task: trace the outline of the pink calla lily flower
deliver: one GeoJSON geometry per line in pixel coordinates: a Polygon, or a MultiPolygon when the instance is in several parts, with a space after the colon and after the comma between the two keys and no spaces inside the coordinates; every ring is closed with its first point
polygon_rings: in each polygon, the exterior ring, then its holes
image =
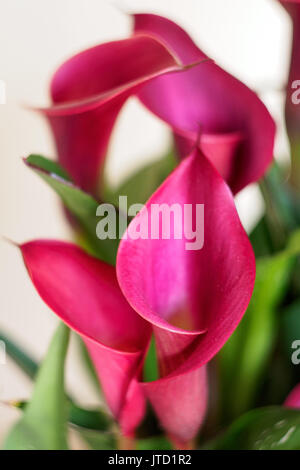
{"type": "MultiPolygon", "coordinates": [[[[255,277],[255,261],[251,245],[238,217],[231,192],[226,184],[206,158],[198,151],[193,151],[167,179],[149,200],[136,219],[129,225],[127,234],[120,243],[117,260],[117,273],[120,286],[130,305],[153,326],[161,375],[158,381],[142,385],[168,434],[182,441],[188,441],[194,437],[202,422],[206,406],[205,366],[224,344],[237,326],[250,301],[255,277]],[[132,239],[128,233],[134,224],[145,225],[152,206],[159,204],[177,205],[182,208],[186,205],[204,204],[204,244],[202,249],[186,250],[186,239],[176,239],[174,232],[171,239],[132,239]]],[[[194,213],[190,221],[194,227],[198,226],[194,213]]],[[[152,221],[148,220],[149,228],[152,221]]]]}
{"type": "Polygon", "coordinates": [[[284,403],[284,406],[291,408],[300,409],[300,384],[297,384],[292,390],[287,397],[284,403]]]}
{"type": "Polygon", "coordinates": [[[158,39],[145,35],[141,35],[132,38],[103,44],[84,51],[73,57],[62,65],[55,74],[51,83],[51,96],[54,104],[49,108],[40,110],[49,122],[54,136],[60,163],[69,173],[77,185],[89,192],[96,193],[100,175],[113,126],[120,110],[128,98],[139,90],[143,84],[164,73],[181,71],[183,67],[172,54],[158,39]]]}
{"type": "Polygon", "coordinates": [[[300,121],[300,109],[299,104],[295,105],[292,100],[292,93],[296,90],[293,86],[294,81],[300,80],[300,58],[299,54],[300,42],[300,0],[280,0],[280,3],[285,7],[291,18],[293,25],[293,36],[291,57],[290,68],[287,86],[287,90],[286,105],[285,109],[286,113],[286,119],[287,129],[290,139],[293,139],[299,135],[300,121]]]}
{"type": "Polygon", "coordinates": [[[63,64],[54,75],[51,84],[51,96],[53,104],[50,108],[40,110],[49,122],[56,144],[59,161],[82,189],[97,194],[110,137],[116,119],[123,105],[130,96],[137,95],[145,106],[165,121],[172,127],[180,156],[187,156],[195,144],[200,128],[201,132],[200,147],[227,181],[234,193],[262,176],[272,159],[275,126],[271,117],[262,103],[254,93],[207,58],[180,27],[166,19],[155,15],[140,14],[134,16],[135,25],[133,38],[105,43],[79,53],[63,64]],[[202,65],[190,68],[190,65],[204,61],[202,65]]]}
{"type": "Polygon", "coordinates": [[[118,286],[114,268],[107,264],[93,258],[76,246],[69,243],[46,240],[38,240],[21,245],[23,257],[33,284],[46,304],[72,329],[76,331],[83,339],[90,353],[100,380],[108,404],[115,418],[120,421],[124,435],[130,436],[144,415],[145,399],[136,383],[145,349],[149,341],[150,327],[141,317],[136,314],[126,301],[118,286]],[[127,413],[127,408],[133,400],[135,404],[127,413]]]}
{"type": "Polygon", "coordinates": [[[153,195],[142,210],[132,221],[120,244],[117,261],[117,278],[114,268],[86,254],[79,248],[71,244],[55,241],[32,241],[21,246],[24,260],[33,283],[42,298],[63,321],[82,336],[90,352],[100,379],[107,402],[125,435],[132,435],[144,412],[145,398],[149,399],[165,430],[178,446],[184,446],[195,437],[204,419],[207,403],[206,365],[224,344],[239,323],[250,301],[255,277],[255,260],[251,245],[239,219],[231,192],[223,179],[200,151],[196,150],[182,162],[153,195]],[[197,227],[197,206],[204,205],[204,243],[194,250],[186,249],[191,240],[186,231],[181,239],[177,238],[175,224],[171,230],[169,239],[164,239],[159,230],[157,238],[136,238],[131,234],[148,221],[149,212],[157,203],[179,208],[192,207],[196,213],[188,211],[185,222],[197,227]],[[160,379],[148,383],[142,382],[141,369],[152,333],[154,334],[158,356],[160,379]]]}
{"type": "MultiPolygon", "coordinates": [[[[226,180],[235,194],[250,183],[258,180],[264,173],[272,160],[275,130],[273,119],[261,101],[249,88],[210,60],[195,69],[191,69],[180,75],[171,74],[165,77],[160,77],[148,84],[139,91],[138,96],[144,105],[172,127],[181,157],[188,155],[195,144],[200,128],[202,135],[200,147],[226,180]]],[[[183,29],[168,19],[152,14],[135,14],[134,19],[134,33],[139,34],[149,34],[163,41],[184,64],[208,58],[195,44],[183,29]]]]}

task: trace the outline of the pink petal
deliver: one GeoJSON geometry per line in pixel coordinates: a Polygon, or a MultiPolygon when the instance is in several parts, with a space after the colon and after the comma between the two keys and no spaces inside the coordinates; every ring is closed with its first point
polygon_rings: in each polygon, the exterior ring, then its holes
{"type": "Polygon", "coordinates": [[[179,448],[184,448],[187,442],[191,441],[195,436],[204,420],[206,412],[208,394],[206,372],[206,367],[204,366],[193,370],[175,374],[159,380],[143,384],[144,390],[161,422],[162,426],[167,430],[171,439],[176,443],[179,448]]]}
{"type": "MultiPolygon", "coordinates": [[[[236,166],[236,158],[243,140],[243,135],[239,132],[231,132],[233,133],[221,134],[203,134],[200,140],[200,147],[209,160],[212,162],[219,172],[229,185],[234,183],[232,179],[237,170],[236,166]]],[[[175,133],[174,136],[176,145],[179,152],[179,156],[185,157],[191,153],[195,146],[194,135],[183,134],[175,133]]]]}
{"type": "Polygon", "coordinates": [[[134,432],[137,425],[141,422],[144,417],[146,410],[146,404],[144,391],[141,386],[138,380],[134,379],[130,383],[126,396],[126,399],[119,420],[120,426],[124,435],[127,436],[134,436],[134,432]]]}
{"type": "Polygon", "coordinates": [[[162,377],[159,381],[144,385],[145,390],[167,431],[181,441],[190,440],[202,423],[206,401],[204,365],[219,351],[239,323],[250,301],[255,277],[255,260],[251,245],[238,217],[230,189],[202,153],[195,151],[180,164],[148,201],[145,207],[129,226],[119,248],[117,260],[117,274],[120,286],[130,305],[145,319],[153,325],[162,377]],[[154,204],[177,204],[183,209],[185,204],[191,204],[193,208],[192,222],[195,228],[195,204],[204,204],[204,244],[202,249],[186,250],[186,238],[176,239],[172,229],[170,239],[163,239],[160,232],[160,239],[132,239],[131,232],[136,220],[142,225],[151,227],[150,211],[154,204]],[[192,411],[200,407],[198,415],[192,411]]]}
{"type": "Polygon", "coordinates": [[[162,74],[182,69],[172,54],[157,39],[143,35],[129,39],[102,44],[87,50],[73,57],[62,65],[54,75],[51,85],[51,93],[54,104],[51,108],[40,110],[47,118],[53,132],[60,162],[79,186],[88,191],[96,192],[99,181],[99,175],[107,149],[109,138],[118,113],[128,97],[137,92],[143,84],[162,74]]]}
{"type": "MultiPolygon", "coordinates": [[[[289,76],[287,86],[286,109],[286,114],[287,128],[289,136],[293,138],[297,137],[299,135],[300,117],[300,110],[299,105],[294,104],[292,100],[292,94],[297,90],[292,87],[293,82],[300,79],[300,58],[299,54],[300,42],[300,0],[281,0],[282,5],[284,6],[290,15],[293,25],[293,37],[291,57],[289,76]]],[[[296,89],[300,89],[298,85],[296,89]]],[[[299,93],[297,97],[299,99],[299,93]]]]}
{"type": "MultiPolygon", "coordinates": [[[[88,255],[75,245],[58,241],[38,240],[21,245],[21,249],[25,263],[32,281],[38,292],[47,305],[71,328],[81,335],[87,346],[96,368],[108,404],[113,414],[117,419],[121,418],[126,401],[129,388],[139,372],[142,360],[149,338],[149,325],[131,309],[121,292],[117,282],[114,268],[88,255]]],[[[124,429],[131,434],[138,423],[144,410],[144,404],[141,398],[141,390],[134,389],[138,400],[133,412],[123,423],[124,429]]]]}
{"type": "MultiPolygon", "coordinates": [[[[177,76],[173,74],[158,78],[139,91],[139,97],[145,106],[171,126],[176,134],[180,134],[182,139],[188,133],[195,144],[199,130],[204,141],[200,141],[200,147],[209,157],[223,177],[224,176],[235,194],[248,184],[259,179],[265,172],[273,157],[273,150],[275,127],[273,120],[263,104],[253,92],[243,84],[211,61],[207,61],[177,76]],[[220,140],[214,143],[214,138],[219,134],[226,140],[226,133],[230,137],[235,134],[240,136],[240,142],[236,142],[229,153],[228,140],[222,149],[220,140]],[[228,157],[229,163],[223,163],[228,157]]],[[[161,40],[175,53],[184,64],[201,60],[206,56],[180,27],[166,18],[148,14],[134,15],[134,29],[136,33],[148,33],[161,40]]]]}
{"type": "Polygon", "coordinates": [[[296,385],[289,394],[284,403],[284,406],[291,408],[300,409],[300,384],[296,385]]]}

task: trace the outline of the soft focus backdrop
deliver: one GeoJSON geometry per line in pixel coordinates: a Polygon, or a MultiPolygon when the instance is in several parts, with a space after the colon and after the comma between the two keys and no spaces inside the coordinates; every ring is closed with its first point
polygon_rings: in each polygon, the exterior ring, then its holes
{"type": "MultiPolygon", "coordinates": [[[[203,50],[225,68],[258,92],[271,111],[278,124],[276,151],[277,158],[287,161],[288,147],[282,123],[283,105],[283,89],[287,75],[291,34],[289,19],[276,0],[87,0],[0,0],[0,79],[6,83],[6,104],[0,104],[0,203],[1,207],[0,234],[19,242],[40,237],[68,239],[70,234],[61,213],[58,198],[46,185],[23,164],[22,157],[30,153],[40,153],[50,157],[55,154],[47,127],[41,117],[25,109],[27,105],[42,105],[47,103],[49,78],[57,66],[72,54],[98,43],[125,37],[130,32],[130,19],[125,11],[152,12],[167,16],[184,27],[203,50]]],[[[38,360],[43,357],[57,321],[40,299],[29,281],[17,249],[1,240],[0,299],[0,329],[15,339],[38,360]]],[[[170,144],[170,136],[167,127],[143,109],[133,98],[127,103],[117,123],[110,148],[108,169],[110,181],[114,184],[118,183],[134,169],[162,154],[170,144]]],[[[31,384],[8,358],[6,364],[0,364],[0,445],[5,433],[19,414],[5,405],[4,401],[30,397],[31,384]]],[[[96,403],[96,395],[83,372],[74,342],[68,358],[67,377],[69,387],[78,400],[86,404],[96,403]]],[[[257,188],[253,186],[240,194],[237,203],[245,227],[249,230],[264,209],[257,188]]]]}

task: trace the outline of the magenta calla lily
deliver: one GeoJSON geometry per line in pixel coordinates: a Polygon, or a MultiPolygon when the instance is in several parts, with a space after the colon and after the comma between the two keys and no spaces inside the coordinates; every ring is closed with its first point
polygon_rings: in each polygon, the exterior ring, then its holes
{"type": "Polygon", "coordinates": [[[201,131],[200,147],[226,180],[234,193],[262,176],[272,159],[275,128],[272,118],[258,97],[243,84],[209,60],[180,27],[169,20],[155,15],[141,14],[134,16],[135,25],[133,38],[105,43],[79,53],[63,64],[56,72],[51,83],[51,96],[53,104],[50,108],[40,110],[49,122],[56,144],[59,161],[69,173],[77,185],[87,191],[97,194],[111,133],[120,110],[130,96],[138,95],[143,104],[172,127],[179,152],[182,157],[189,155],[201,131]],[[203,61],[201,65],[190,68],[190,65],[203,61]]]}
{"type": "MultiPolygon", "coordinates": [[[[211,61],[207,61],[197,68],[186,71],[180,76],[171,75],[157,78],[139,91],[138,95],[143,104],[172,127],[181,156],[188,155],[196,142],[200,130],[201,136],[200,147],[226,180],[235,194],[250,183],[258,180],[264,173],[272,160],[275,130],[274,122],[266,108],[256,95],[242,83],[211,61]]],[[[208,58],[195,44],[183,29],[168,19],[152,14],[136,14],[134,18],[134,30],[136,34],[149,34],[163,41],[170,49],[185,64],[208,58]]]]}
{"type": "Polygon", "coordinates": [[[182,67],[172,53],[157,39],[144,35],[99,45],[76,55],[62,65],[55,74],[51,83],[51,96],[54,104],[49,108],[40,110],[48,119],[54,136],[60,163],[69,173],[77,185],[90,192],[96,193],[100,175],[114,123],[121,108],[129,97],[137,92],[143,84],[164,73],[180,71],[182,67]]]}
{"type": "Polygon", "coordinates": [[[300,112],[299,105],[295,105],[292,101],[291,94],[295,91],[292,85],[295,80],[300,80],[300,59],[299,55],[300,39],[300,0],[281,0],[281,3],[289,13],[293,24],[293,37],[290,68],[287,86],[286,109],[286,121],[288,133],[291,139],[299,135],[300,119],[300,112]]]}
{"type": "MultiPolygon", "coordinates": [[[[255,276],[255,262],[252,248],[238,217],[231,192],[224,181],[202,153],[196,150],[184,160],[153,195],[142,210],[132,221],[120,244],[117,261],[117,278],[114,268],[86,254],[73,244],[54,241],[34,241],[21,246],[24,260],[33,283],[43,299],[62,320],[83,337],[96,367],[106,399],[124,434],[131,435],[144,414],[145,398],[149,399],[163,426],[172,439],[183,446],[196,436],[205,416],[208,393],[206,377],[206,365],[223,345],[239,323],[251,298],[255,276]],[[205,204],[204,245],[194,250],[186,249],[186,235],[179,240],[172,231],[168,240],[159,235],[157,239],[137,239],[131,236],[132,230],[144,222],[154,204],[176,205],[180,208],[205,204]],[[141,369],[152,333],[155,337],[160,375],[158,380],[146,383],[142,381],[141,369]]],[[[197,215],[189,212],[190,223],[197,222],[197,215]]]]}
{"type": "MultiPolygon", "coordinates": [[[[146,320],[153,325],[161,374],[161,380],[143,385],[145,392],[169,434],[185,442],[194,437],[202,422],[206,406],[205,366],[223,345],[239,323],[249,303],[255,279],[255,262],[253,252],[246,234],[239,220],[229,188],[206,158],[197,150],[192,155],[185,159],[154,194],[139,215],[138,223],[142,225],[149,216],[149,209],[156,204],[176,204],[183,208],[186,204],[204,204],[205,209],[204,224],[204,247],[199,250],[186,250],[186,239],[142,239],[134,240],[128,235],[123,238],[119,248],[117,262],[117,273],[120,286],[130,305],[146,320]]],[[[195,212],[191,223],[195,226],[195,212]]]]}
{"type": "Polygon", "coordinates": [[[108,404],[115,418],[121,422],[123,433],[127,435],[131,435],[144,414],[145,399],[136,383],[136,379],[140,372],[140,367],[144,352],[149,340],[150,330],[149,325],[141,317],[136,314],[126,301],[118,286],[114,268],[86,254],[77,246],[64,242],[45,240],[38,240],[21,245],[23,257],[33,284],[46,304],[69,326],[82,337],[91,355],[97,372],[108,404]],[[128,400],[135,403],[128,413],[128,400]]]}
{"type": "Polygon", "coordinates": [[[284,403],[284,406],[291,408],[300,409],[300,384],[297,384],[292,390],[287,397],[284,403]]]}

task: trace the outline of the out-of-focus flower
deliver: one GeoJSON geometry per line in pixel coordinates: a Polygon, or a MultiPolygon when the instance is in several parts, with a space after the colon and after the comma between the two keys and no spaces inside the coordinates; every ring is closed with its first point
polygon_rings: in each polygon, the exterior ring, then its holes
{"type": "Polygon", "coordinates": [[[158,40],[145,35],[140,35],[129,39],[106,43],[84,51],[73,57],[62,65],[55,74],[51,83],[51,96],[54,104],[49,108],[40,110],[48,119],[54,136],[60,163],[69,173],[77,185],[89,192],[97,193],[99,179],[112,129],[120,109],[128,98],[139,90],[143,84],[164,73],[179,71],[183,68],[168,49],[158,40]]]}
{"type": "Polygon", "coordinates": [[[286,126],[290,144],[291,156],[291,182],[295,188],[300,188],[300,57],[299,53],[300,45],[300,0],[280,0],[280,2],[288,12],[292,21],[293,33],[290,66],[289,74],[287,83],[285,108],[286,126]]]}
{"type": "Polygon", "coordinates": [[[135,25],[133,38],[100,45],[82,52],[64,63],[54,75],[51,86],[52,107],[41,110],[48,120],[52,129],[60,162],[80,187],[96,194],[112,129],[121,107],[130,96],[137,94],[145,105],[172,127],[180,155],[187,156],[195,144],[200,128],[201,134],[200,147],[227,181],[234,193],[262,176],[272,159],[275,128],[272,118],[258,97],[243,84],[209,60],[180,27],[165,18],[148,14],[134,15],[135,25]],[[190,68],[191,64],[205,60],[203,64],[190,68]]]}
{"type": "Polygon", "coordinates": [[[65,323],[82,337],[91,355],[97,372],[108,404],[115,418],[120,421],[122,430],[125,435],[130,436],[143,416],[145,401],[140,389],[136,382],[140,372],[140,367],[144,352],[149,340],[150,328],[146,321],[136,314],[127,302],[121,292],[117,282],[114,268],[84,253],[84,251],[72,244],[58,241],[38,240],[21,245],[23,257],[32,281],[43,300],[65,323]],[[133,401],[135,406],[128,409],[133,401]]]}
{"type": "MultiPolygon", "coordinates": [[[[211,61],[206,61],[199,67],[184,72],[181,76],[173,74],[156,79],[139,91],[139,97],[145,106],[169,124],[173,129],[180,154],[185,157],[196,143],[200,128],[201,134],[200,147],[227,181],[235,194],[248,184],[258,180],[264,173],[272,160],[275,130],[274,122],[264,105],[254,93],[242,83],[211,61]]],[[[185,64],[208,58],[195,44],[183,29],[168,19],[150,14],[136,14],[134,18],[134,30],[136,34],[149,34],[163,41],[170,49],[185,64]]]]}
{"type": "Polygon", "coordinates": [[[300,384],[296,385],[289,394],[284,403],[284,406],[291,408],[293,408],[300,409],[300,384]]]}
{"type": "MultiPolygon", "coordinates": [[[[286,108],[286,123],[289,136],[292,142],[297,137],[300,141],[300,104],[296,105],[293,101],[292,96],[295,91],[295,81],[300,81],[300,56],[299,52],[300,48],[300,0],[280,0],[281,3],[289,13],[293,24],[293,34],[291,58],[289,76],[287,85],[286,108]]],[[[298,82],[297,88],[299,88],[299,84],[298,82]]]]}

